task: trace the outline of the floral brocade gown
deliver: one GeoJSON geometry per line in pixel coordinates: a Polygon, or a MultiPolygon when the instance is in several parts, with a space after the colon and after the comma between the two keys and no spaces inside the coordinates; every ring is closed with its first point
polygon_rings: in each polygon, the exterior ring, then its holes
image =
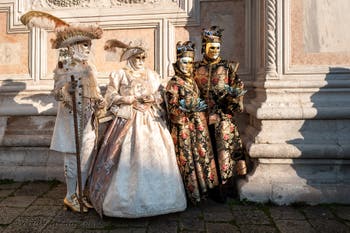
{"type": "Polygon", "coordinates": [[[202,61],[195,63],[195,74],[194,78],[200,90],[201,96],[206,102],[208,105],[207,113],[210,115],[216,114],[220,117],[213,125],[209,127],[215,129],[210,131],[212,139],[216,138],[213,143],[214,152],[218,159],[218,163],[220,167],[221,181],[224,185],[232,176],[236,175],[235,169],[236,161],[243,158],[243,154],[242,143],[234,117],[234,113],[241,112],[243,107],[240,99],[233,96],[238,95],[242,95],[246,92],[243,89],[243,84],[236,74],[239,64],[236,62],[229,62],[220,58],[210,62],[204,58],[202,61]],[[236,93],[233,95],[228,95],[229,90],[233,90],[236,93]]]}
{"type": "Polygon", "coordinates": [[[195,103],[199,97],[199,91],[197,86],[192,77],[184,77],[179,70],[176,75],[168,82],[166,90],[166,98],[172,138],[174,142],[178,165],[183,179],[188,199],[194,204],[198,203],[201,199],[206,197],[208,190],[218,185],[218,180],[214,157],[208,131],[206,118],[204,112],[187,112],[180,109],[180,101],[185,99],[187,103],[191,102],[195,103]]]}

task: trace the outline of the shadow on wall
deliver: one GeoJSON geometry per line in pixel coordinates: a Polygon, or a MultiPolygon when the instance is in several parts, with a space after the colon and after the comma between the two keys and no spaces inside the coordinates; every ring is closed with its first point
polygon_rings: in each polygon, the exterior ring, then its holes
{"type": "Polygon", "coordinates": [[[9,98],[5,98],[10,95],[11,96],[15,96],[26,88],[26,83],[22,82],[16,82],[10,79],[8,79],[3,81],[0,87],[0,95],[1,99],[0,104],[2,106],[0,109],[0,146],[3,145],[4,136],[6,131],[8,119],[8,112],[7,108],[16,108],[17,105],[19,105],[15,100],[15,99],[11,97],[9,98]]]}
{"type": "Polygon", "coordinates": [[[52,121],[56,112],[54,105],[53,99],[51,95],[47,93],[34,94],[30,95],[30,91],[27,91],[27,84],[24,82],[11,80],[9,79],[3,81],[0,87],[1,104],[0,117],[0,146],[47,146],[49,143],[53,127],[52,121]]]}
{"type": "Polygon", "coordinates": [[[295,171],[297,176],[301,178],[299,187],[304,193],[302,199],[308,203],[349,203],[348,196],[350,189],[350,164],[349,160],[350,130],[350,115],[345,116],[349,111],[350,106],[349,98],[350,94],[349,87],[350,73],[350,68],[331,68],[326,77],[327,84],[316,93],[311,96],[312,108],[316,110],[316,115],[305,121],[299,131],[302,137],[288,142],[299,150],[301,156],[297,159],[293,159],[292,167],[295,171]]]}

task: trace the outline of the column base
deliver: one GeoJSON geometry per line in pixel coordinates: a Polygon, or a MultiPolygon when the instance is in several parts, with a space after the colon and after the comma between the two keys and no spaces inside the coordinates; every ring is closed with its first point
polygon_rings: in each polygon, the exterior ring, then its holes
{"type": "Polygon", "coordinates": [[[271,202],[278,205],[286,205],[296,203],[303,203],[313,205],[323,203],[329,203],[350,204],[350,200],[349,196],[350,190],[350,161],[346,160],[330,160],[308,159],[258,159],[254,169],[246,178],[239,181],[238,186],[239,196],[241,200],[245,200],[263,203],[271,202]]]}

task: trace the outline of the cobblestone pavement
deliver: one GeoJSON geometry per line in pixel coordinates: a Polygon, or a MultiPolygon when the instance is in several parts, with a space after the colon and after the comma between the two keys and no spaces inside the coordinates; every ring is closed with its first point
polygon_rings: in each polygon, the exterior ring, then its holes
{"type": "Polygon", "coordinates": [[[350,232],[350,205],[328,205],[312,206],[300,205],[277,207],[279,206],[244,203],[230,200],[225,204],[219,204],[209,200],[198,207],[189,207],[185,212],[154,217],[135,219],[109,218],[100,218],[94,210],[83,215],[63,210],[62,200],[65,194],[65,185],[58,182],[27,182],[15,183],[0,181],[0,233],[34,233],[38,232],[53,233],[156,233],[185,233],[189,232],[208,233],[234,233],[238,232],[245,233],[286,233],[325,232],[329,233],[350,232]]]}

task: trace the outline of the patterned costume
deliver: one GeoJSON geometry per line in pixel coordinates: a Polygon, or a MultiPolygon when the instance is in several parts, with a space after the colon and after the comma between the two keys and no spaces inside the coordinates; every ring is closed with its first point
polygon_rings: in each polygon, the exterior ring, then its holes
{"type": "Polygon", "coordinates": [[[212,188],[218,184],[217,173],[208,131],[206,118],[204,112],[205,106],[200,99],[199,89],[193,78],[193,71],[187,74],[180,70],[181,62],[180,58],[189,57],[193,59],[194,51],[190,42],[186,42],[182,45],[178,43],[178,60],[174,64],[175,74],[167,84],[166,92],[167,106],[171,127],[171,132],[175,146],[178,164],[181,172],[189,200],[194,204],[200,201],[210,188],[212,188]]]}
{"type": "Polygon", "coordinates": [[[201,51],[205,53],[203,60],[195,63],[195,80],[201,92],[201,98],[205,99],[208,106],[207,112],[210,125],[210,131],[214,149],[221,175],[220,179],[222,184],[225,184],[232,176],[237,175],[236,168],[236,161],[243,159],[243,153],[242,144],[236,123],[234,117],[237,112],[241,112],[243,107],[242,102],[242,97],[246,91],[243,88],[243,83],[236,74],[239,64],[238,62],[231,62],[224,60],[219,56],[222,30],[212,26],[211,30],[204,30],[202,37],[203,49],[201,51]]]}

